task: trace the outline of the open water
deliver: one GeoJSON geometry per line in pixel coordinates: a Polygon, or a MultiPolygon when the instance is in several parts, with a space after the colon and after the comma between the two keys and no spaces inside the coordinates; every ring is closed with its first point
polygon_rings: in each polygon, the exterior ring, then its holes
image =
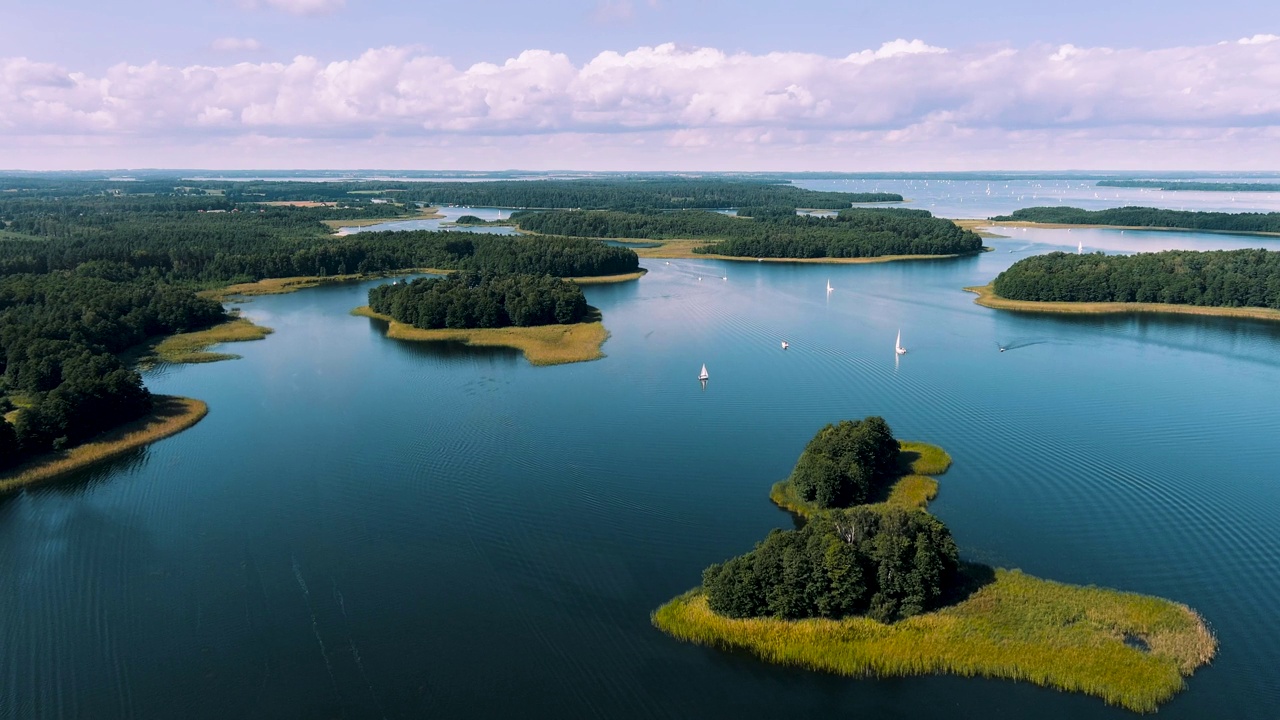
{"type": "Polygon", "coordinates": [[[600,362],[534,368],[513,352],[388,340],[377,322],[347,314],[365,301],[367,282],[253,299],[243,311],[277,333],[233,348],[240,361],[158,369],[145,378],[153,391],[204,398],[211,415],[184,433],[65,481],[0,499],[0,718],[840,717],[915,718],[1118,718],[1130,716],[1095,699],[1012,682],[945,677],[857,680],[794,670],[672,640],[650,626],[649,611],[699,582],[702,567],[740,553],[791,518],[768,502],[769,485],[787,474],[807,439],[826,422],[881,413],[900,437],[940,443],[955,457],[931,510],[951,527],[966,558],[1050,578],[1154,594],[1187,603],[1204,614],[1221,640],[1220,657],[1159,713],[1165,718],[1275,718],[1280,707],[1280,489],[1276,472],[1280,426],[1280,324],[1200,317],[1051,317],[999,312],[976,306],[960,287],[985,283],[1021,256],[1078,245],[1115,252],[1168,247],[1274,246],[1277,241],[1202,234],[1032,230],[989,242],[996,251],[966,259],[853,266],[649,260],[642,281],[585,288],[612,334],[600,362]],[[891,346],[899,328],[910,354],[896,360],[891,346]],[[703,362],[712,377],[704,390],[695,378],[703,362]]]}

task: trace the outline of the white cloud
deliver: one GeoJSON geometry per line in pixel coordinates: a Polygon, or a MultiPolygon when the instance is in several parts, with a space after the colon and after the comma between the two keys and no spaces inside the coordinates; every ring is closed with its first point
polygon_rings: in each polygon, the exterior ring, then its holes
{"type": "MultiPolygon", "coordinates": [[[[963,148],[969,143],[1044,159],[1061,149],[1033,148],[1034,142],[1116,151],[1119,137],[1137,154],[1174,158],[1180,144],[1189,158],[1211,147],[1256,160],[1280,142],[1280,42],[1258,36],[1239,42],[1152,50],[1039,46],[951,50],[903,39],[839,58],[803,53],[750,54],[666,45],[603,53],[580,65],[559,53],[531,49],[505,61],[460,67],[411,47],[372,49],[353,59],[327,63],[304,55],[283,63],[241,63],[217,66],[118,65],[93,75],[19,58],[0,60],[1,149],[44,136],[119,138],[117,142],[187,143],[254,136],[296,141],[403,142],[407,139],[450,137],[453,146],[496,146],[497,139],[548,137],[579,148],[574,137],[622,151],[642,145],[662,157],[701,158],[701,153],[768,152],[789,148],[797,161],[811,148],[828,148],[812,158],[836,157],[833,142],[863,158],[876,153],[869,146],[963,148]]],[[[248,39],[225,38],[227,49],[252,49],[248,39]]]]}
{"type": "Polygon", "coordinates": [[[330,13],[345,6],[346,0],[240,0],[240,4],[249,9],[269,8],[296,15],[316,15],[330,13]]]}
{"type": "Polygon", "coordinates": [[[222,37],[214,40],[211,44],[211,48],[217,51],[225,52],[248,51],[259,51],[263,46],[259,41],[253,38],[222,37]]]}

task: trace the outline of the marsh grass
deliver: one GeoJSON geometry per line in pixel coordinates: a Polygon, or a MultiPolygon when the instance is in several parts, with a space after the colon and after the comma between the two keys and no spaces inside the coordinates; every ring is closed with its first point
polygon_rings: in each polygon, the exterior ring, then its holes
{"type": "Polygon", "coordinates": [[[1099,697],[1108,703],[1139,712],[1152,712],[1184,687],[1184,677],[1214,657],[1216,641],[1199,616],[1186,606],[1161,599],[1092,587],[1079,587],[1038,579],[1014,570],[995,570],[992,579],[957,604],[888,625],[863,617],[786,621],[768,618],[732,619],[712,613],[701,590],[689,591],[657,609],[650,618],[655,626],[676,638],[718,648],[745,650],[769,662],[858,677],[907,676],[940,673],[1010,679],[1099,697]],[[1126,644],[1126,636],[1142,639],[1150,648],[1148,653],[1126,644]]]}
{"type": "Polygon", "coordinates": [[[991,285],[966,287],[965,291],[977,294],[974,303],[994,309],[1030,312],[1070,314],[1110,314],[1143,313],[1180,314],[1245,318],[1275,321],[1280,321],[1280,310],[1256,307],[1215,307],[1174,304],[1124,302],[1056,302],[1011,300],[997,295],[991,285]]]}
{"type": "Polygon", "coordinates": [[[623,274],[604,276],[569,277],[564,279],[575,283],[579,285],[586,285],[605,284],[627,282],[640,279],[648,272],[647,269],[641,268],[636,272],[623,274]]]}
{"type": "Polygon", "coordinates": [[[468,329],[420,329],[375,312],[367,305],[351,310],[351,314],[370,318],[386,324],[386,337],[410,341],[453,341],[475,346],[492,346],[509,347],[522,351],[526,359],[533,365],[552,365],[588,361],[604,357],[601,347],[609,336],[600,319],[599,311],[594,309],[587,322],[568,325],[545,325],[541,326],[468,329]]]}
{"type": "Polygon", "coordinates": [[[89,441],[69,450],[48,453],[7,471],[0,472],[0,493],[39,483],[111,458],[179,432],[195,424],[207,414],[208,408],[203,401],[177,396],[153,395],[153,411],[141,419],[123,425],[101,434],[89,441]]]}
{"type": "Polygon", "coordinates": [[[139,365],[148,365],[160,362],[169,363],[204,363],[239,358],[235,354],[207,352],[205,348],[218,343],[261,340],[274,331],[270,328],[256,325],[246,318],[235,318],[226,322],[201,331],[175,334],[145,345],[128,353],[139,365]]]}

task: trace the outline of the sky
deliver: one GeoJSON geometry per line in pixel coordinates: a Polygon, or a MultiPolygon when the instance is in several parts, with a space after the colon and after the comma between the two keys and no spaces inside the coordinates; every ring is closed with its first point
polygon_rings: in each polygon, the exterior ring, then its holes
{"type": "Polygon", "coordinates": [[[113,168],[740,171],[1093,170],[1280,171],[1280,4],[1270,0],[1037,2],[901,0],[897,2],[713,0],[473,0],[467,4],[384,0],[47,0],[41,3],[0,0],[0,169],[48,170],[113,168]]]}

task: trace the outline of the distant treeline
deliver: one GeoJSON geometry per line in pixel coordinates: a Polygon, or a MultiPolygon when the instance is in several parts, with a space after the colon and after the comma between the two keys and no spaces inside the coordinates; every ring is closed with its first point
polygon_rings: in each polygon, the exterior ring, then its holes
{"type": "Polygon", "coordinates": [[[1091,211],[1070,207],[1034,207],[1017,210],[1012,215],[992,217],[996,221],[1022,221],[1046,223],[1188,229],[1233,232],[1257,232],[1280,233],[1280,213],[1230,213],[1170,210],[1144,207],[1127,206],[1119,208],[1091,211]]]}
{"type": "Polygon", "coordinates": [[[1170,251],[1122,256],[1095,254],[1080,255],[1058,252],[1022,259],[996,278],[992,286],[997,295],[1014,300],[1082,302],[1141,302],[1223,307],[1260,307],[1280,309],[1280,252],[1256,249],[1225,251],[1170,251]]]}
{"type": "Polygon", "coordinates": [[[0,191],[11,191],[15,197],[53,198],[91,194],[158,195],[187,195],[216,192],[230,203],[301,200],[352,203],[379,196],[405,203],[415,203],[538,208],[642,209],[715,208],[784,205],[809,208],[840,209],[855,203],[901,201],[903,196],[895,193],[847,193],[804,190],[782,181],[726,178],[620,177],[599,179],[461,182],[359,181],[342,182],[254,181],[196,181],[150,176],[139,182],[24,176],[0,177],[0,191]]]}
{"type": "Polygon", "coordinates": [[[368,297],[371,309],[418,328],[490,328],[577,323],[586,316],[588,309],[584,295],[577,284],[546,275],[511,274],[483,275],[472,273],[458,273],[444,278],[433,279],[421,278],[408,283],[387,284],[370,289],[368,297]]]}
{"type": "Polygon", "coordinates": [[[800,216],[770,207],[751,218],[733,217],[719,213],[697,210],[663,212],[577,211],[517,212],[513,220],[523,229],[541,233],[584,237],[646,239],[705,239],[712,244],[694,251],[749,257],[809,258],[830,257],[871,257],[902,254],[946,255],[979,252],[982,246],[980,237],[924,210],[888,209],[844,209],[835,217],[800,216]]]}
{"type": "Polygon", "coordinates": [[[1247,192],[1280,192],[1280,183],[1248,183],[1226,182],[1177,181],[1137,180],[1102,180],[1096,184],[1101,187],[1146,188],[1167,191],[1247,192]]]}
{"type": "Polygon", "coordinates": [[[150,337],[203,328],[226,318],[220,303],[197,297],[189,289],[148,282],[111,280],[126,270],[101,261],[82,264],[74,273],[62,272],[40,275],[13,275],[0,278],[0,416],[19,407],[13,426],[0,417],[0,468],[8,467],[33,454],[75,445],[99,432],[147,413],[152,401],[139,376],[116,357],[119,352],[150,337]]]}

